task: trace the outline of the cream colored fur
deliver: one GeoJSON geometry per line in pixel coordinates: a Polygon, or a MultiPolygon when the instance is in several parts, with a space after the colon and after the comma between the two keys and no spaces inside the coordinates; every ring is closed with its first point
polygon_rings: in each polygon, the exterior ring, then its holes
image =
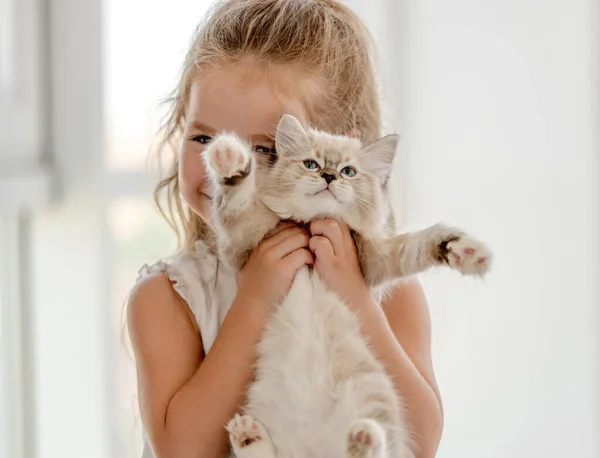
{"type": "MultiPolygon", "coordinates": [[[[223,260],[239,270],[251,251],[282,218],[305,222],[325,217],[342,219],[351,227],[363,273],[376,297],[387,284],[437,265],[447,265],[465,274],[483,275],[487,271],[491,256],[485,246],[469,238],[459,230],[440,225],[390,238],[385,229],[389,216],[386,203],[386,185],[396,151],[397,136],[388,136],[364,147],[358,140],[303,128],[295,118],[285,114],[278,127],[276,141],[278,160],[270,166],[233,134],[223,134],[213,140],[204,155],[214,188],[214,217],[219,248],[223,260]]],[[[233,451],[238,458],[413,458],[415,451],[405,416],[404,407],[382,365],[373,355],[360,331],[358,319],[333,291],[329,291],[314,271],[302,267],[297,273],[291,289],[269,322],[257,350],[256,380],[250,387],[243,415],[236,415],[227,426],[233,451]]]]}

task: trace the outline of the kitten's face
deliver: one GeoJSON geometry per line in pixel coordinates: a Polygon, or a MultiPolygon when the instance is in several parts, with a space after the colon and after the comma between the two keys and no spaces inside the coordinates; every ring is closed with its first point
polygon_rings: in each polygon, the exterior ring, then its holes
{"type": "Polygon", "coordinates": [[[364,148],[357,139],[314,131],[305,131],[294,117],[287,115],[282,118],[277,130],[276,147],[279,157],[277,162],[261,180],[261,190],[265,203],[282,218],[308,221],[324,217],[340,218],[356,229],[381,226],[387,217],[387,208],[383,202],[383,188],[389,175],[397,143],[397,136],[385,137],[372,145],[364,148]]]}

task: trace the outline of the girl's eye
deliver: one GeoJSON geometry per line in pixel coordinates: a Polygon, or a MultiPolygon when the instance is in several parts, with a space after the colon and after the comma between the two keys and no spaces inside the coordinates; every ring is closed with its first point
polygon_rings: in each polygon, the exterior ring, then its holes
{"type": "Polygon", "coordinates": [[[317,162],[311,159],[303,161],[304,166],[309,170],[317,170],[320,168],[317,162]]]}
{"type": "Polygon", "coordinates": [[[353,177],[357,174],[356,169],[350,166],[345,166],[347,167],[342,168],[340,172],[343,176],[349,177],[353,177]]]}
{"type": "Polygon", "coordinates": [[[192,141],[205,145],[209,143],[212,139],[212,137],[205,135],[198,135],[192,138],[192,141]]]}
{"type": "Polygon", "coordinates": [[[256,145],[254,148],[255,151],[259,153],[270,154],[275,154],[275,148],[272,148],[260,145],[256,145]]]}

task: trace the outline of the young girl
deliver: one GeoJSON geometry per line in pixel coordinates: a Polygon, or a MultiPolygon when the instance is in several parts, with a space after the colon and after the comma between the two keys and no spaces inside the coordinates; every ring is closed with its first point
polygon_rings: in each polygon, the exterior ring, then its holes
{"type": "Polygon", "coordinates": [[[220,264],[209,242],[211,190],[206,181],[202,152],[216,132],[233,131],[249,141],[265,166],[275,153],[273,139],[275,128],[283,113],[291,113],[307,125],[333,132],[359,136],[368,142],[380,137],[380,113],[367,33],[359,19],[346,7],[335,0],[232,0],[218,4],[198,30],[185,61],[167,125],[164,153],[172,152],[169,174],[157,187],[157,199],[184,240],[184,250],[168,262],[144,267],[128,303],[128,323],[136,360],[140,407],[147,439],[143,458],[219,458],[228,450],[228,437],[224,426],[243,404],[245,390],[253,376],[253,352],[270,313],[289,289],[298,268],[312,263],[324,281],[356,311],[375,354],[385,365],[408,409],[408,418],[421,458],[434,457],[442,432],[442,406],[431,362],[429,313],[423,293],[417,281],[404,282],[384,304],[375,303],[360,272],[353,242],[347,228],[327,219],[309,230],[284,223],[257,247],[237,276],[220,264]],[[311,243],[311,231],[320,233],[319,243],[311,243]]]}

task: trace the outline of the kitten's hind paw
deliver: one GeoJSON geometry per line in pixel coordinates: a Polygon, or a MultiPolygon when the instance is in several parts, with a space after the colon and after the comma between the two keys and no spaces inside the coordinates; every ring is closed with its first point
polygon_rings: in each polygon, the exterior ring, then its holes
{"type": "Polygon", "coordinates": [[[231,419],[226,428],[229,433],[229,438],[234,452],[237,458],[275,458],[272,442],[267,432],[261,424],[248,415],[241,416],[237,414],[231,419]]]}
{"type": "Polygon", "coordinates": [[[381,426],[373,420],[369,419],[361,419],[352,423],[348,436],[347,443],[348,458],[380,458],[384,457],[385,445],[385,434],[381,426]]]}
{"type": "Polygon", "coordinates": [[[448,264],[454,269],[466,275],[476,275],[483,276],[490,268],[492,257],[490,250],[482,243],[463,235],[457,239],[445,242],[441,242],[447,252],[448,264]]]}
{"type": "Polygon", "coordinates": [[[204,153],[207,166],[217,179],[225,184],[234,185],[239,181],[245,178],[250,172],[252,163],[251,158],[251,154],[247,146],[234,136],[229,134],[224,134],[215,138],[209,145],[204,153]]]}

